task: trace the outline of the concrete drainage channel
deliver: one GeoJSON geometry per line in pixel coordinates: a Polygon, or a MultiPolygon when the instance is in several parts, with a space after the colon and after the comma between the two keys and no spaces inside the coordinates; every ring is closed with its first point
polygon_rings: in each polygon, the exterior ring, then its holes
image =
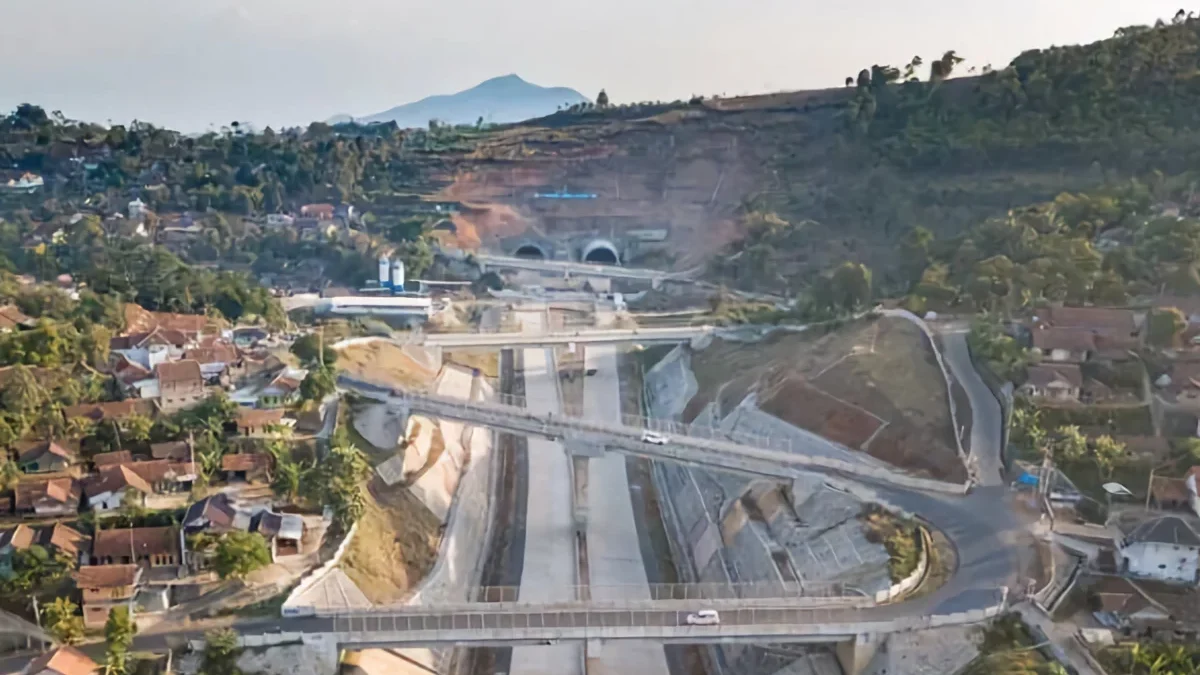
{"type": "MultiPolygon", "coordinates": [[[[497,445],[499,453],[499,474],[494,485],[497,491],[495,528],[484,566],[481,582],[482,587],[519,586],[524,565],[526,504],[528,491],[527,442],[524,436],[499,432],[497,445]]],[[[509,672],[512,653],[511,647],[462,648],[454,673],[466,675],[490,675],[509,672]]],[[[524,397],[522,350],[505,349],[500,352],[500,392],[506,395],[524,397]]],[[[488,600],[480,596],[479,601],[488,600]]]]}

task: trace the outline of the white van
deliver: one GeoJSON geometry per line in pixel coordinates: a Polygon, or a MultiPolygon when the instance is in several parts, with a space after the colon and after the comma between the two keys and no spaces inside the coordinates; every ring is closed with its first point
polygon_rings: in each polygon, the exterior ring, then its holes
{"type": "Polygon", "coordinates": [[[720,625],[720,618],[718,612],[714,610],[705,609],[689,614],[686,618],[686,624],[691,625],[703,626],[710,625],[720,625]]]}
{"type": "Polygon", "coordinates": [[[669,443],[669,438],[661,434],[651,431],[644,431],[641,437],[642,442],[657,445],[665,445],[669,443]]]}

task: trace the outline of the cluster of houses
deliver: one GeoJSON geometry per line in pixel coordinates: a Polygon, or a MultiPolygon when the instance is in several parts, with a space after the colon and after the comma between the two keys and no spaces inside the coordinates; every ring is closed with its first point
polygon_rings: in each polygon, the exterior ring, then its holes
{"type": "MultiPolygon", "coordinates": [[[[156,214],[138,197],[128,203],[124,212],[111,213],[103,217],[102,225],[105,235],[111,238],[146,239],[153,237],[156,242],[176,254],[181,254],[202,237],[206,229],[205,221],[190,213],[156,214]]],[[[294,231],[298,238],[305,240],[322,240],[357,223],[358,214],[352,205],[344,204],[315,203],[301,206],[295,213],[273,213],[252,220],[265,229],[294,231]]],[[[79,212],[67,217],[56,218],[42,223],[34,229],[25,242],[26,248],[43,244],[63,244],[66,240],[66,228],[79,222],[86,214],[79,212]]],[[[7,189],[12,192],[37,188],[42,185],[24,182],[30,178],[26,176],[10,185],[0,184],[0,191],[7,189]]]]}
{"type": "Polygon", "coordinates": [[[241,328],[213,334],[208,331],[208,319],[203,316],[149,312],[135,305],[126,305],[126,332],[110,342],[111,371],[126,397],[154,402],[158,411],[170,413],[195,405],[219,389],[229,391],[232,400],[244,407],[278,409],[296,401],[307,370],[288,367],[260,345],[269,339],[268,332],[258,327],[241,328]]]}
{"type": "Polygon", "coordinates": [[[1053,403],[1101,403],[1119,399],[1119,394],[1111,386],[1097,379],[1084,377],[1084,368],[1089,365],[1106,368],[1136,360],[1136,351],[1141,343],[1141,329],[1145,314],[1126,309],[1080,307],[1052,307],[1040,312],[1026,323],[1032,348],[1038,355],[1038,363],[1028,369],[1026,381],[1019,390],[1027,396],[1053,403]]]}
{"type": "Polygon", "coordinates": [[[102,523],[91,537],[61,522],[38,525],[18,524],[0,532],[0,576],[11,577],[16,553],[37,545],[53,555],[65,556],[79,566],[72,576],[81,598],[85,626],[91,628],[103,626],[113,606],[126,606],[132,614],[162,612],[177,603],[176,590],[190,587],[189,581],[201,585],[207,580],[208,553],[189,549],[189,536],[199,533],[221,534],[233,531],[256,532],[267,541],[273,561],[300,555],[308,527],[301,515],[275,512],[267,505],[242,506],[225,493],[217,493],[189,505],[181,524],[168,526],[103,529],[102,523]]]}
{"type": "MultiPolygon", "coordinates": [[[[62,409],[65,419],[83,418],[118,429],[134,415],[151,419],[186,409],[223,390],[239,407],[226,432],[234,449],[221,457],[220,475],[211,477],[213,486],[224,481],[229,487],[193,502],[190,495],[200,472],[191,438],[151,444],[139,456],[126,449],[83,457],[76,443],[61,438],[16,443],[12,456],[23,475],[11,491],[9,527],[0,530],[0,578],[12,577],[17,553],[36,545],[79,565],[73,577],[80,593],[86,626],[102,626],[112,606],[123,605],[139,612],[163,611],[177,601],[173,594],[190,580],[209,578],[206,554],[189,550],[189,536],[199,533],[256,532],[268,541],[273,559],[299,555],[308,528],[302,515],[277,512],[254,486],[270,481],[273,458],[245,439],[275,436],[288,427],[299,433],[314,433],[323,429],[322,410],[295,414],[284,409],[296,399],[306,372],[286,365],[262,346],[271,336],[257,328],[215,331],[205,317],[149,312],[135,305],[126,306],[126,330],[110,342],[110,372],[126,398],[120,401],[74,405],[62,409]],[[172,509],[185,514],[176,526],[108,528],[109,516],[130,506],[153,511],[172,509]],[[95,534],[88,536],[71,525],[83,510],[95,513],[95,534]]],[[[11,308],[0,308],[0,330],[24,330],[32,321],[11,308]]]]}
{"type": "MultiPolygon", "coordinates": [[[[125,603],[133,611],[163,611],[174,603],[170,592],[185,579],[204,572],[208,563],[204,554],[188,551],[188,535],[204,532],[219,534],[235,530],[260,533],[269,544],[273,560],[299,554],[307,526],[302,516],[276,512],[258,497],[241,503],[235,490],[215,493],[189,504],[189,491],[198,474],[189,441],[152,444],[150,458],[133,457],[129,451],[103,453],[92,457],[93,470],[80,478],[74,454],[57,443],[42,443],[22,454],[22,469],[51,476],[28,475],[15,486],[13,493],[14,512],[28,520],[0,531],[0,577],[12,576],[15,552],[38,544],[53,554],[62,553],[80,565],[74,579],[81,595],[86,626],[102,626],[112,606],[125,603]],[[103,516],[131,503],[153,509],[187,509],[178,526],[105,529],[103,516]],[[97,513],[95,535],[88,537],[61,521],[77,519],[81,508],[97,513]]],[[[222,475],[230,486],[267,481],[272,465],[270,454],[247,452],[222,457],[222,475]]],[[[277,411],[248,411],[255,425],[261,425],[263,414],[278,422],[277,411]]]]}
{"type": "Polygon", "coordinates": [[[1165,408],[1200,413],[1200,297],[1161,297],[1154,303],[1154,307],[1179,309],[1187,325],[1175,344],[1163,350],[1167,371],[1150,374],[1143,367],[1137,353],[1145,343],[1147,310],[1085,307],[1053,307],[1040,311],[1024,323],[1031,347],[1037,354],[1037,363],[1028,368],[1026,380],[1018,390],[1024,395],[1049,405],[1147,403],[1152,395],[1165,408]],[[1123,371],[1123,377],[1102,377],[1123,371]]]}
{"type": "Polygon", "coordinates": [[[1105,526],[1084,525],[1060,520],[1054,526],[1054,542],[1078,561],[1079,574],[1062,575],[1067,581],[1055,603],[1065,601],[1068,589],[1077,588],[1086,598],[1089,612],[1098,625],[1127,635],[1168,641],[1200,638],[1200,467],[1194,467],[1183,477],[1151,476],[1146,503],[1115,507],[1105,526]]]}

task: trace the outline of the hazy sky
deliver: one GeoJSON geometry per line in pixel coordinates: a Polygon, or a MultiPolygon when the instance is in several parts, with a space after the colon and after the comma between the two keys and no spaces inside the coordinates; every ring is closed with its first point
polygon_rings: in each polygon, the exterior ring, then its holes
{"type": "Polygon", "coordinates": [[[303,124],[339,113],[366,115],[431,94],[456,92],[493,76],[515,73],[536,84],[574,87],[591,98],[604,86],[613,102],[838,86],[844,78],[873,63],[903,63],[917,53],[927,60],[953,48],[972,65],[1004,65],[1024,49],[1108,38],[1117,27],[1172,17],[1182,0],[1008,0],[1001,2],[927,0],[835,2],[824,0],[367,0],[0,0],[0,111],[28,101],[82,120],[125,122],[136,118],[193,132],[237,119],[272,126],[303,124]]]}

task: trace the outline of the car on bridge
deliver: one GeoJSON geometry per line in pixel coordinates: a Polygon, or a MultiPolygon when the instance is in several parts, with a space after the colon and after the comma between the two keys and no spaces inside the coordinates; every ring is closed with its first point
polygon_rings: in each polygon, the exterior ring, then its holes
{"type": "Polygon", "coordinates": [[[685,621],[687,625],[707,626],[720,625],[720,618],[719,613],[715,610],[706,609],[697,611],[698,612],[688,614],[685,621]]]}
{"type": "Polygon", "coordinates": [[[642,442],[655,445],[667,445],[670,441],[669,437],[652,431],[644,431],[641,437],[642,442]]]}

